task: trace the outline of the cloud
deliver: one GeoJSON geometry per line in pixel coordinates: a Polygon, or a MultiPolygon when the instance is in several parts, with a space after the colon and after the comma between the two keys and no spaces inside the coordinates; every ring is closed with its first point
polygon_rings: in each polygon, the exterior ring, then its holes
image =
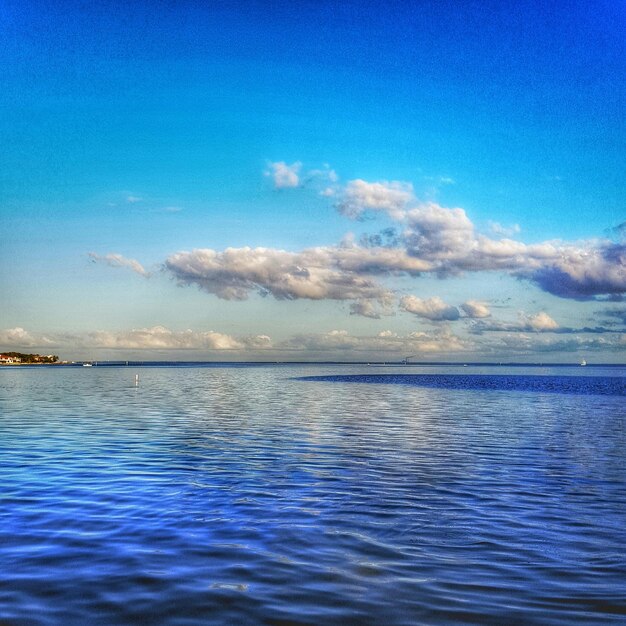
{"type": "Polygon", "coordinates": [[[194,285],[206,292],[227,300],[245,300],[254,292],[264,295],[271,295],[279,300],[307,299],[316,300],[377,300],[382,304],[390,298],[390,292],[372,277],[398,272],[416,274],[428,268],[424,263],[407,255],[401,250],[383,248],[379,249],[366,249],[346,243],[345,247],[323,247],[307,249],[299,253],[267,248],[229,248],[221,252],[210,249],[201,249],[173,254],[165,261],[165,269],[182,285],[194,285]]]}
{"type": "Polygon", "coordinates": [[[438,297],[434,297],[427,299],[421,299],[411,295],[402,297],[400,301],[400,308],[421,318],[433,321],[454,321],[460,318],[459,310],[454,306],[448,305],[438,297]]]}
{"type": "Polygon", "coordinates": [[[396,228],[390,227],[379,231],[381,232],[369,235],[363,234],[360,238],[359,242],[363,247],[370,248],[394,248],[399,246],[400,239],[396,228]]]}
{"type": "Polygon", "coordinates": [[[51,346],[54,342],[46,336],[42,335],[37,336],[32,334],[21,327],[9,328],[11,329],[0,330],[0,344],[6,348],[29,348],[37,346],[51,346]]]}
{"type": "Polygon", "coordinates": [[[541,332],[544,331],[552,331],[558,329],[559,324],[546,313],[542,311],[536,314],[528,316],[526,320],[527,325],[533,330],[541,332]]]}
{"type": "Polygon", "coordinates": [[[148,277],[151,275],[137,260],[128,258],[116,253],[112,253],[104,255],[100,255],[94,252],[89,252],[88,255],[93,262],[100,263],[104,263],[111,267],[123,267],[129,269],[138,274],[144,277],[148,277]]]}
{"type": "Polygon", "coordinates": [[[283,161],[281,161],[268,163],[268,170],[266,171],[266,175],[271,177],[273,181],[275,189],[294,188],[299,186],[300,182],[300,172],[302,165],[301,161],[295,162],[290,165],[283,161]]]}
{"type": "Polygon", "coordinates": [[[126,196],[126,202],[133,204],[135,203],[142,202],[143,198],[139,196],[131,194],[126,196]]]}
{"type": "Polygon", "coordinates": [[[490,317],[491,313],[486,303],[480,301],[470,300],[462,304],[460,307],[468,318],[477,319],[490,317]]]}
{"type": "Polygon", "coordinates": [[[350,304],[350,315],[357,315],[373,319],[379,319],[383,316],[395,315],[392,308],[393,298],[390,296],[381,298],[377,301],[369,300],[358,300],[350,304]]]}
{"type": "Polygon", "coordinates": [[[536,359],[541,358],[541,354],[546,354],[549,361],[551,355],[559,352],[585,354],[591,352],[597,352],[621,354],[626,346],[626,335],[595,336],[590,337],[579,334],[571,334],[566,337],[551,334],[533,333],[499,333],[496,339],[491,338],[481,343],[479,351],[486,356],[493,355],[500,359],[502,355],[534,355],[536,359]]]}
{"type": "Polygon", "coordinates": [[[340,213],[352,219],[359,219],[367,212],[381,212],[385,213],[395,220],[401,220],[404,216],[405,208],[414,200],[413,188],[410,183],[395,181],[388,182],[384,181],[371,183],[361,179],[357,179],[348,182],[337,205],[340,213]]]}
{"type": "Polygon", "coordinates": [[[517,224],[513,224],[510,226],[504,226],[498,222],[493,221],[489,220],[488,225],[490,231],[496,234],[508,237],[521,232],[521,227],[517,224]]]}
{"type": "Polygon", "coordinates": [[[374,336],[357,336],[349,334],[346,330],[334,330],[324,334],[299,334],[283,342],[278,346],[292,350],[304,351],[314,354],[320,352],[348,355],[352,354],[354,358],[359,358],[359,354],[365,353],[368,358],[374,358],[378,360],[385,360],[391,354],[395,358],[400,358],[403,354],[413,353],[417,355],[435,355],[463,353],[471,349],[471,343],[455,335],[446,327],[433,332],[413,332],[403,336],[398,335],[390,331],[383,331],[374,336]]]}
{"type": "Polygon", "coordinates": [[[82,341],[85,346],[97,348],[122,349],[190,349],[195,350],[202,349],[222,351],[227,350],[243,350],[252,348],[256,349],[270,347],[271,341],[269,337],[265,335],[238,337],[213,331],[197,332],[191,330],[179,331],[173,331],[161,325],[148,328],[143,328],[117,333],[101,331],[86,334],[82,341]]]}
{"type": "MultiPolygon", "coordinates": [[[[246,300],[253,292],[279,299],[352,300],[351,313],[375,318],[383,314],[382,302],[392,291],[381,282],[385,277],[432,275],[442,278],[457,277],[470,272],[502,272],[532,283],[544,291],[563,298],[583,300],[620,300],[626,293],[626,244],[604,239],[575,242],[549,241],[529,244],[506,237],[494,238],[479,233],[464,209],[444,207],[435,202],[418,202],[410,183],[398,181],[370,181],[355,179],[342,186],[337,185],[338,175],[328,166],[302,174],[302,163],[270,162],[266,175],[273,177],[275,188],[303,186],[303,179],[320,182],[319,193],[336,196],[338,210],[347,217],[357,220],[372,212],[386,216],[394,224],[377,233],[361,235],[357,244],[354,235],[348,236],[337,246],[323,246],[294,252],[271,248],[228,248],[224,250],[200,249],[172,253],[164,262],[164,269],[182,285],[194,285],[223,299],[246,300]]],[[[92,260],[130,269],[143,276],[150,275],[138,261],[116,254],[100,255],[89,253],[92,260]]],[[[460,307],[467,317],[480,319],[488,316],[488,307],[470,302],[460,307]]],[[[520,231],[516,224],[508,228],[491,221],[491,230],[502,235],[520,231]]],[[[450,307],[442,319],[453,319],[455,307],[450,307]]],[[[615,232],[624,231],[621,224],[615,232]]]]}
{"type": "Polygon", "coordinates": [[[626,307],[621,307],[619,308],[607,308],[601,311],[600,315],[608,319],[606,323],[610,326],[621,325],[626,326],[626,307]]]}
{"type": "Polygon", "coordinates": [[[61,333],[54,335],[44,335],[28,332],[21,328],[16,328],[0,331],[0,341],[4,346],[26,348],[52,346],[67,349],[85,348],[90,349],[116,349],[139,350],[164,349],[169,350],[214,350],[218,351],[259,350],[270,348],[272,344],[270,337],[266,335],[234,336],[213,331],[199,332],[190,330],[180,331],[173,331],[163,326],[148,327],[119,332],[103,331],[95,331],[83,333],[61,333]]]}
{"type": "Polygon", "coordinates": [[[626,242],[626,220],[613,228],[609,231],[611,235],[615,237],[619,241],[626,242]]]}
{"type": "Polygon", "coordinates": [[[561,326],[545,312],[540,312],[530,316],[520,311],[517,322],[506,322],[494,320],[487,321],[481,320],[473,323],[469,331],[477,335],[486,332],[531,333],[574,334],[594,334],[621,333],[623,329],[618,329],[611,327],[599,326],[574,328],[561,326]]]}
{"type": "Polygon", "coordinates": [[[522,312],[518,313],[518,320],[515,322],[508,322],[493,320],[487,321],[481,320],[474,322],[470,328],[471,332],[478,334],[485,332],[553,332],[560,330],[559,324],[544,311],[532,315],[528,315],[522,312]]]}
{"type": "Polygon", "coordinates": [[[601,242],[597,244],[577,247],[565,246],[560,249],[558,257],[535,269],[519,269],[517,275],[532,281],[545,291],[564,298],[583,300],[589,300],[601,295],[620,295],[626,293],[626,244],[619,244],[608,242],[601,242]]]}

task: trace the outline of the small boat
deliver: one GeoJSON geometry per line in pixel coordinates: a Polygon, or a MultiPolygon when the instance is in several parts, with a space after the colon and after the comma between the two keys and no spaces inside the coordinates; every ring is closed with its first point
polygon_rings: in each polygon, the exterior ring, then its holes
{"type": "Polygon", "coordinates": [[[580,366],[586,366],[587,364],[586,360],[584,359],[582,359],[580,363],[580,366]]]}
{"type": "Polygon", "coordinates": [[[93,365],[93,363],[89,362],[86,362],[82,363],[82,366],[85,367],[92,367],[93,365]]]}

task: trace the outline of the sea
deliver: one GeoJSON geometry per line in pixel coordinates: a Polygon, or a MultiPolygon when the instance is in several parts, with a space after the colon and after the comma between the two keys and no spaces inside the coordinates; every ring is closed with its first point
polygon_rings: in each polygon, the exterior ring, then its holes
{"type": "Polygon", "coordinates": [[[97,364],[93,367],[24,366],[0,368],[0,625],[13,625],[231,624],[306,625],[626,624],[626,366],[553,366],[269,364],[97,364]]]}

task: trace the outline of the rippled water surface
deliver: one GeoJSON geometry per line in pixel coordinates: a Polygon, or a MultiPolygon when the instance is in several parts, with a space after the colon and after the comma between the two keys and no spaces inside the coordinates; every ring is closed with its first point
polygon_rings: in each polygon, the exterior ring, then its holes
{"type": "Polygon", "coordinates": [[[626,411],[624,400],[625,368],[389,368],[372,374],[373,368],[352,366],[264,367],[5,367],[0,370],[0,624],[585,624],[626,624],[626,411]],[[398,377],[410,373],[430,376],[428,385],[379,379],[383,372],[398,377]],[[357,385],[336,375],[368,375],[357,385]],[[511,377],[506,386],[485,379],[497,375],[511,377]],[[522,377],[544,377],[526,384],[522,377]]]}

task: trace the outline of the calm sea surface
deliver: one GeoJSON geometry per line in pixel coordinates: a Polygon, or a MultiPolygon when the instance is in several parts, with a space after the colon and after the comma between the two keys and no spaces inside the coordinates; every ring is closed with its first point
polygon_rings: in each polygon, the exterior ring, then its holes
{"type": "Polygon", "coordinates": [[[130,367],[5,367],[0,370],[0,624],[273,624],[277,625],[376,624],[626,624],[626,368],[577,368],[294,366],[234,367],[130,367]]]}

